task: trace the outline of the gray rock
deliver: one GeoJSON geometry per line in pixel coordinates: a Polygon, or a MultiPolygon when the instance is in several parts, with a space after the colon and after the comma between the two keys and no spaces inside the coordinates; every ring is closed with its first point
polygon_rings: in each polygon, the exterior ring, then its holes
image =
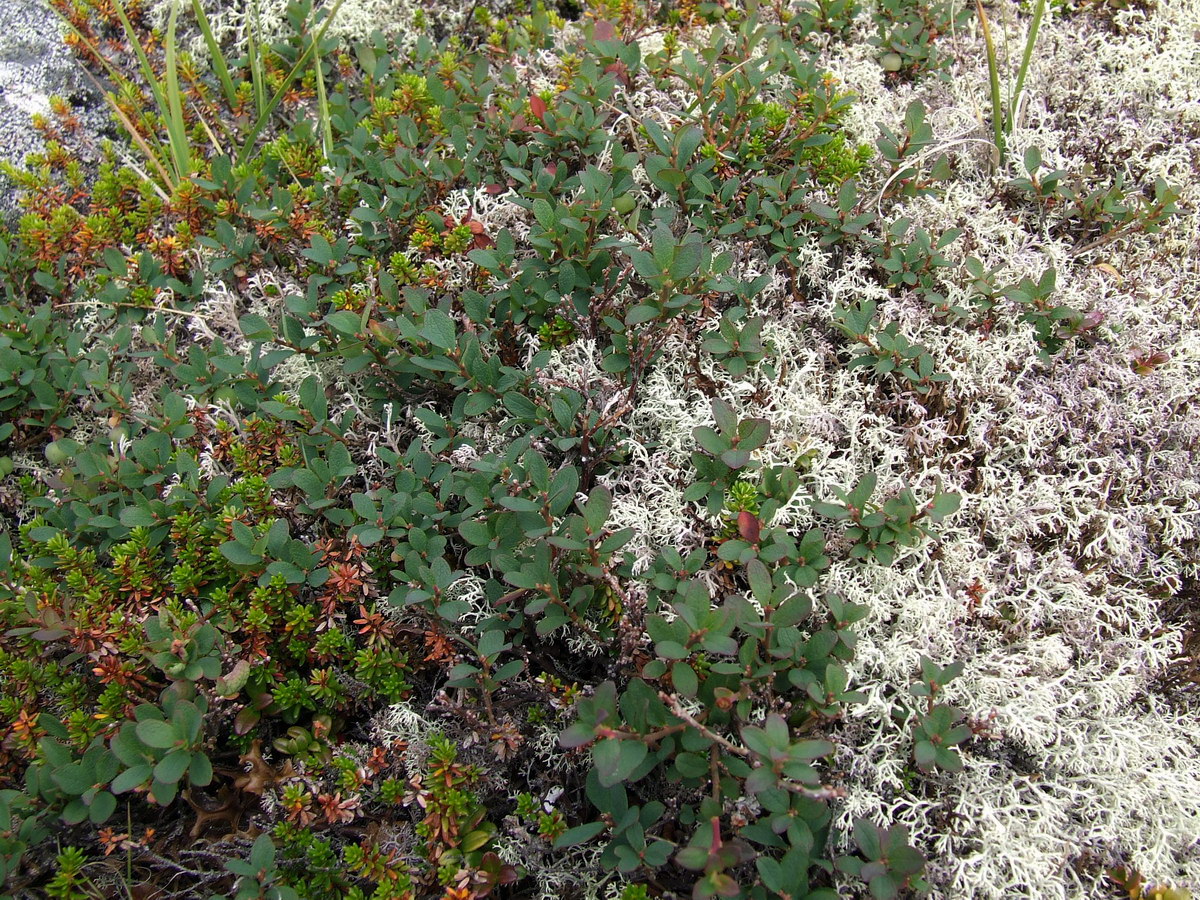
{"type": "MultiPolygon", "coordinates": [[[[57,95],[69,100],[85,131],[96,137],[110,129],[108,113],[102,98],[62,40],[63,25],[55,12],[42,0],[0,0],[0,158],[16,163],[22,162],[26,154],[42,149],[42,140],[31,124],[32,114],[49,112],[49,97],[57,95]]],[[[11,185],[0,183],[0,215],[8,220],[15,209],[15,198],[11,185]]],[[[96,140],[84,142],[94,145],[96,140]]]]}

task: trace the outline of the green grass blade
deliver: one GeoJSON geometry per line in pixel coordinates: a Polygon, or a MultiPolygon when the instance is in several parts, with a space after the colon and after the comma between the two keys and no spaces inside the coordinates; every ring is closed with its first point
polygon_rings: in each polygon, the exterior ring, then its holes
{"type": "Polygon", "coordinates": [[[212,31],[210,22],[205,13],[199,0],[191,0],[191,6],[209,53],[213,68],[227,102],[232,109],[236,104],[236,91],[227,62],[212,31]]]}
{"type": "Polygon", "coordinates": [[[322,58],[319,49],[314,55],[315,80],[316,84],[318,121],[321,133],[325,160],[328,162],[333,150],[333,139],[330,115],[323,72],[322,58]]]}
{"type": "Polygon", "coordinates": [[[165,45],[165,92],[167,103],[167,123],[170,148],[176,171],[180,180],[190,177],[192,170],[191,153],[178,74],[176,25],[180,6],[178,2],[173,2],[170,10],[165,45]]]}
{"type": "Polygon", "coordinates": [[[139,148],[147,159],[163,178],[163,185],[154,184],[152,180],[147,178],[164,201],[169,201],[169,195],[173,192],[175,183],[163,161],[163,148],[159,147],[159,152],[155,151],[147,142],[117,104],[115,98],[109,93],[105,93],[104,97],[114,115],[122,124],[132,140],[139,148]]]}
{"type": "Polygon", "coordinates": [[[306,66],[317,52],[323,39],[342,4],[343,0],[336,0],[324,22],[314,39],[293,66],[281,84],[279,89],[263,109],[259,110],[259,116],[247,136],[238,157],[237,163],[241,165],[245,163],[256,142],[258,136],[264,128],[297,74],[306,66]]]}
{"type": "Polygon", "coordinates": [[[997,150],[999,164],[1003,165],[1005,154],[1005,146],[1004,127],[1005,111],[1001,98],[998,67],[995,46],[986,14],[981,1],[976,0],[976,6],[985,42],[989,72],[992,112],[993,140],[997,150]]]}
{"type": "Polygon", "coordinates": [[[263,68],[260,49],[258,43],[258,33],[259,21],[257,0],[251,3],[249,14],[250,16],[247,26],[247,55],[253,88],[256,121],[260,118],[267,102],[265,75],[263,68]]]}
{"type": "MultiPolygon", "coordinates": [[[[81,70],[93,83],[133,142],[142,152],[152,167],[158,171],[164,180],[162,185],[154,184],[155,188],[165,199],[176,183],[168,170],[169,161],[166,150],[152,130],[148,139],[141,134],[133,123],[117,104],[112,94],[106,91],[85,67],[81,70]]],[[[62,21],[79,39],[106,70],[116,84],[125,80],[125,76],[101,54],[98,48],[64,16],[52,6],[51,7],[62,21]]]]}
{"type": "Polygon", "coordinates": [[[1021,63],[1019,68],[1013,93],[1010,99],[1008,129],[1010,134],[1015,122],[1015,118],[1020,97],[1023,91],[1026,76],[1032,57],[1046,5],[1046,0],[1037,0],[1034,10],[1029,32],[1027,36],[1021,63]]]}
{"type": "Polygon", "coordinates": [[[114,0],[114,8],[120,19],[127,38],[138,59],[145,79],[153,96],[160,115],[165,118],[167,114],[167,107],[162,87],[130,21],[120,0],[114,0]]]}

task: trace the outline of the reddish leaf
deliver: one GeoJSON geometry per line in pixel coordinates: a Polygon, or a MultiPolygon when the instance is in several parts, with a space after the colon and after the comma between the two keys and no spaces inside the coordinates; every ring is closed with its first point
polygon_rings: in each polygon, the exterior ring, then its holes
{"type": "Polygon", "coordinates": [[[497,195],[505,190],[505,185],[496,183],[487,185],[485,189],[488,194],[493,195],[497,195]]]}
{"type": "Polygon", "coordinates": [[[558,168],[556,163],[551,163],[545,167],[545,171],[552,176],[555,176],[557,173],[557,168],[558,168]]]}
{"type": "Polygon", "coordinates": [[[538,120],[544,124],[544,116],[548,109],[548,107],[544,100],[539,96],[533,95],[530,100],[530,106],[532,113],[536,116],[538,120]]]}
{"type": "Polygon", "coordinates": [[[728,898],[733,898],[741,895],[741,888],[733,878],[727,874],[722,872],[716,872],[708,876],[712,886],[718,896],[728,898]]]}
{"type": "Polygon", "coordinates": [[[613,40],[616,35],[615,29],[612,23],[606,20],[598,20],[595,24],[593,34],[594,40],[601,41],[613,40]]]}
{"type": "Polygon", "coordinates": [[[241,710],[235,719],[234,726],[234,730],[237,735],[243,735],[247,733],[257,725],[262,714],[257,710],[247,706],[241,710]]]}
{"type": "Polygon", "coordinates": [[[604,70],[607,73],[614,73],[617,79],[627,88],[632,87],[632,81],[628,74],[628,70],[624,63],[619,61],[607,65],[604,70]]]}
{"type": "Polygon", "coordinates": [[[761,523],[757,517],[751,512],[743,510],[738,515],[738,530],[741,537],[750,544],[755,545],[759,544],[761,533],[761,523]]]}

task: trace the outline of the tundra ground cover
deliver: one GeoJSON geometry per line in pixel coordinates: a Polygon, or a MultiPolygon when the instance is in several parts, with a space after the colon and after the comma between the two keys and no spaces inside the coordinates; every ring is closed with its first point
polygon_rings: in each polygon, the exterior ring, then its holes
{"type": "MultiPolygon", "coordinates": [[[[47,148],[7,174],[24,214],[0,250],[4,554],[0,650],[0,863],[14,895],[449,898],[501,897],[1182,896],[1200,877],[1196,693],[1197,425],[1197,66],[1194,3],[1050,5],[1012,106],[989,101],[989,58],[973,10],[927,3],[427,8],[348,1],[333,9],[263,4],[248,11],[60,3],[68,41],[110,88],[121,142],[97,149],[60,102],[40,121],[47,148]],[[1003,107],[1004,154],[988,116],[1003,107]]],[[[1030,9],[987,8],[993,44],[1017,70],[1030,9]]]]}

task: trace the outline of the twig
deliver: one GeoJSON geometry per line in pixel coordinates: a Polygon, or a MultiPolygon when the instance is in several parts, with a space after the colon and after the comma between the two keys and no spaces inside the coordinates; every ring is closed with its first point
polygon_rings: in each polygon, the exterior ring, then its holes
{"type": "Polygon", "coordinates": [[[751,755],[749,749],[734,744],[727,739],[709,729],[683,708],[677,696],[660,691],[659,696],[662,701],[667,704],[673,714],[698,731],[705,737],[736,755],[747,758],[751,755]]]}
{"type": "Polygon", "coordinates": [[[992,148],[996,147],[993,142],[982,138],[956,137],[944,143],[923,149],[916,157],[890,176],[881,188],[876,199],[877,213],[881,219],[883,215],[882,201],[889,187],[903,172],[913,168],[931,154],[949,149],[961,144],[974,143],[981,143],[992,148]]]}
{"type": "Polygon", "coordinates": [[[94,301],[76,301],[57,304],[55,308],[70,307],[89,307],[94,309],[109,308],[130,308],[139,309],[149,312],[155,312],[196,318],[205,321],[212,321],[214,317],[188,311],[180,310],[168,307],[149,307],[134,303],[120,302],[108,304],[93,300],[94,301]]]}

